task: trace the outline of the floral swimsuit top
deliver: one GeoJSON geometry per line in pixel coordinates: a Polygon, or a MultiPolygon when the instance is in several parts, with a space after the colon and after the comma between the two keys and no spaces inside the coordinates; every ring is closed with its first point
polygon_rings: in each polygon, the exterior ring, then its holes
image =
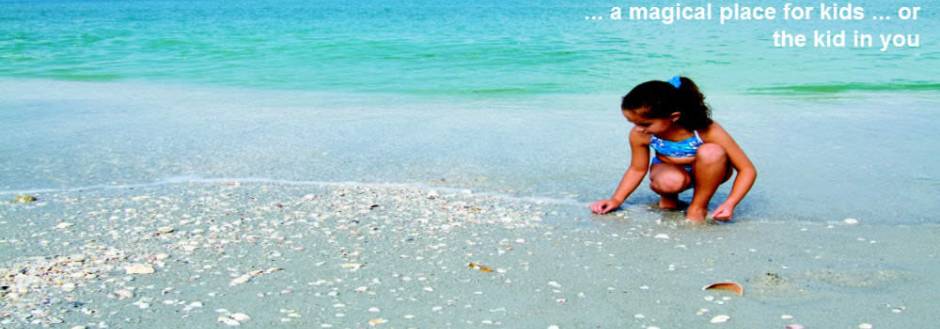
{"type": "Polygon", "coordinates": [[[655,151],[656,155],[660,155],[677,158],[694,157],[699,147],[704,144],[697,131],[693,131],[694,136],[681,141],[673,141],[662,139],[654,135],[651,136],[650,143],[651,148],[655,151]]]}

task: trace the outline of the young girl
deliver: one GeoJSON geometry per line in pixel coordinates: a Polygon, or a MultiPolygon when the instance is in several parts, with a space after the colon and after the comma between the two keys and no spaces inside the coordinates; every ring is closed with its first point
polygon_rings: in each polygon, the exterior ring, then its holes
{"type": "Polygon", "coordinates": [[[717,220],[731,220],[736,205],[744,198],[756,179],[756,170],[747,156],[730,135],[716,122],[710,119],[709,107],[704,103],[704,97],[691,79],[677,76],[668,81],[649,81],[636,86],[622,99],[621,109],[626,119],[634,124],[629,136],[632,158],[630,165],[611,198],[597,201],[590,206],[593,212],[603,214],[618,208],[637,187],[649,168],[651,189],[661,196],[659,206],[665,209],[676,209],[679,205],[678,194],[691,187],[694,194],[686,213],[686,219],[695,222],[703,222],[706,217],[708,204],[718,187],[731,176],[733,168],[737,174],[728,198],[710,215],[717,220]],[[650,147],[655,152],[650,162],[650,147]]]}

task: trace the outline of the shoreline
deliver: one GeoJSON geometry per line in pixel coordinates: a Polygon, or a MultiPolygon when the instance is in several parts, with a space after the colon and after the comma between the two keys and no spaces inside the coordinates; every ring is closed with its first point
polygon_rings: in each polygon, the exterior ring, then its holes
{"type": "MultiPolygon", "coordinates": [[[[456,187],[520,197],[531,197],[588,202],[608,196],[627,164],[626,124],[614,101],[620,96],[589,95],[528,97],[524,100],[478,99],[467,102],[419,97],[252,91],[226,89],[123,85],[117,93],[101,93],[116,88],[111,84],[37,83],[16,84],[0,79],[4,111],[0,128],[16,138],[4,150],[11,155],[0,162],[0,191],[153,183],[182,177],[251,178],[298,181],[425,184],[456,187]]],[[[884,224],[922,224],[936,222],[929,214],[940,211],[929,195],[936,195],[938,178],[926,168],[940,166],[931,143],[908,143],[912,140],[940,140],[930,123],[939,118],[940,97],[927,93],[909,94],[867,94],[860,97],[797,98],[769,96],[712,96],[713,115],[751,156],[763,175],[737,213],[749,220],[776,221],[828,221],[851,217],[884,224]],[[903,202],[884,195],[912,195],[903,202]],[[859,153],[872,157],[859,163],[859,153]]],[[[652,203],[656,196],[642,186],[633,199],[636,204],[652,203]]],[[[727,185],[718,190],[718,199],[727,195],[727,185]]]]}
{"type": "MultiPolygon", "coordinates": [[[[655,200],[636,201],[632,198],[614,213],[606,215],[592,215],[587,207],[591,202],[568,198],[545,196],[527,196],[448,185],[440,181],[418,182],[376,182],[354,181],[309,181],[254,177],[220,177],[214,178],[190,176],[180,176],[144,183],[116,184],[96,184],[78,187],[25,189],[21,190],[0,190],[0,200],[15,204],[14,198],[21,195],[29,195],[37,198],[36,204],[45,205],[45,196],[77,193],[132,194],[136,191],[157,188],[172,188],[178,186],[193,186],[208,187],[217,186],[266,185],[287,188],[305,187],[314,189],[335,188],[366,188],[385,189],[394,188],[429,191],[474,197],[484,197],[509,202],[522,202],[545,206],[569,207],[573,209],[584,208],[584,214],[596,218],[621,218],[627,214],[632,214],[637,217],[656,222],[666,221],[685,222],[681,211],[666,211],[658,209],[655,200]]],[[[749,223],[778,225],[778,224],[810,226],[814,227],[838,225],[844,224],[844,219],[834,218],[826,221],[791,219],[754,218],[743,221],[749,223]]],[[[879,227],[940,227],[940,223],[927,222],[921,223],[893,223],[867,222],[865,225],[879,227]]],[[[709,221],[711,225],[731,225],[743,223],[737,219],[727,223],[709,221]]],[[[576,211],[568,214],[575,216],[576,211]]]]}

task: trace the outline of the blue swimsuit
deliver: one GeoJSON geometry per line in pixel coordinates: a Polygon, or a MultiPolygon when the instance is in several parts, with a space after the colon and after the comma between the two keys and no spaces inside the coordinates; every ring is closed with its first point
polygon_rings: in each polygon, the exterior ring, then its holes
{"type": "MultiPolygon", "coordinates": [[[[681,141],[672,141],[663,139],[656,136],[652,135],[650,139],[650,147],[656,152],[654,153],[651,164],[664,163],[656,156],[661,155],[669,157],[682,158],[691,157],[695,156],[698,148],[704,143],[700,137],[697,131],[693,131],[694,136],[681,141]]],[[[683,165],[683,169],[691,173],[692,167],[689,163],[688,165],[683,165]]]]}

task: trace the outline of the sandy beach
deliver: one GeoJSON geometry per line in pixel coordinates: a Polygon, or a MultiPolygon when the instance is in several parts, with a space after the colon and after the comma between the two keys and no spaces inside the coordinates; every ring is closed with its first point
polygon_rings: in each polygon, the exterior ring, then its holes
{"type": "Polygon", "coordinates": [[[0,212],[0,223],[9,228],[0,239],[5,260],[1,278],[4,302],[0,311],[4,326],[46,325],[127,328],[215,327],[229,325],[296,328],[551,327],[708,327],[728,316],[726,327],[781,327],[798,323],[810,328],[856,327],[868,322],[878,328],[930,327],[937,258],[937,226],[884,226],[849,220],[826,223],[740,223],[712,226],[689,225],[676,213],[661,213],[640,205],[609,216],[588,216],[580,206],[460,190],[404,185],[245,182],[234,180],[213,182],[160,184],[155,186],[40,193],[37,202],[4,206],[0,212]],[[701,290],[706,284],[727,280],[739,282],[745,287],[745,295],[701,290]],[[913,249],[920,257],[908,257],[913,249]]]}

